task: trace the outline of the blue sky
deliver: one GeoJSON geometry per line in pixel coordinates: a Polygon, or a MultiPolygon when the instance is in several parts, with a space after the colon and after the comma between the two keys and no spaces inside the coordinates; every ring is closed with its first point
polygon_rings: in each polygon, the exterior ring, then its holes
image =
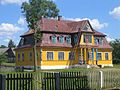
{"type": "MultiPolygon", "coordinates": [[[[94,29],[95,29],[106,34],[107,36],[108,41],[110,41],[116,39],[120,39],[120,0],[54,0],[54,1],[57,5],[60,10],[60,15],[62,15],[63,19],[67,19],[79,21],[79,20],[88,19],[92,25],[94,29]]],[[[0,0],[0,45],[7,45],[8,41],[11,39],[13,39],[16,44],[18,44],[20,38],[19,36],[28,30],[27,27],[27,23],[26,25],[25,19],[21,12],[21,3],[29,0],[0,0]]]]}

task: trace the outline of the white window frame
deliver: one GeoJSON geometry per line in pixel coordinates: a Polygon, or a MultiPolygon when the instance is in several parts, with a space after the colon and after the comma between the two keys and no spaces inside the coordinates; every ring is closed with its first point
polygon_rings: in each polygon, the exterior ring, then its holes
{"type": "Polygon", "coordinates": [[[109,52],[105,52],[105,60],[109,60],[109,52]],[[108,59],[106,59],[106,54],[108,54],[108,59]]]}
{"type": "Polygon", "coordinates": [[[51,61],[54,60],[54,51],[46,51],[46,60],[51,61]],[[47,54],[48,52],[52,52],[53,54],[53,59],[50,59],[50,60],[47,58],[47,54]]]}
{"type": "Polygon", "coordinates": [[[85,36],[91,36],[91,42],[88,41],[88,43],[92,44],[90,43],[92,43],[92,34],[83,34],[83,42],[86,43],[87,43],[85,40],[84,42],[85,36]]]}
{"type": "Polygon", "coordinates": [[[66,42],[67,44],[71,44],[71,36],[69,35],[67,36],[66,37],[66,42]],[[68,37],[70,41],[68,43],[67,39],[68,37]]]}
{"type": "Polygon", "coordinates": [[[62,36],[59,36],[59,41],[60,43],[64,43],[64,36],[60,35],[62,36]],[[63,42],[60,42],[62,38],[63,42]]]}
{"type": "Polygon", "coordinates": [[[65,56],[64,52],[60,51],[61,52],[58,52],[58,60],[64,60],[65,56]],[[59,59],[59,53],[62,53],[63,53],[64,57],[63,55],[63,59],[59,59]]]}
{"type": "Polygon", "coordinates": [[[101,54],[101,59],[99,59],[99,56],[98,59],[99,60],[102,60],[102,52],[98,52],[97,54],[101,53],[99,54],[101,54]]]}

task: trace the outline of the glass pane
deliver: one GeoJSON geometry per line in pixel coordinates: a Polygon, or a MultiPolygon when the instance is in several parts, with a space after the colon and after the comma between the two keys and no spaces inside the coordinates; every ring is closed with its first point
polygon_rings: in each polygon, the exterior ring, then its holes
{"type": "Polygon", "coordinates": [[[53,52],[47,52],[47,60],[53,60],[53,52]]]}
{"type": "Polygon", "coordinates": [[[60,60],[64,60],[64,52],[59,52],[58,55],[58,59],[60,60]]]}

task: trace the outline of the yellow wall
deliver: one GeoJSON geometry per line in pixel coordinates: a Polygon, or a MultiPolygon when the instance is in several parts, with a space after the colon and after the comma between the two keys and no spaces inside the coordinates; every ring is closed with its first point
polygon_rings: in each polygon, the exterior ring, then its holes
{"type": "Polygon", "coordinates": [[[84,35],[92,35],[92,43],[88,43],[91,45],[94,45],[94,38],[93,34],[82,33],[81,37],[80,42],[81,45],[85,45],[87,43],[84,43],[84,35]]]}
{"type": "MultiPolygon", "coordinates": [[[[75,59],[76,60],[69,60],[69,52],[74,51],[75,53],[79,53],[77,52],[79,51],[67,48],[42,48],[42,62],[40,62],[40,48],[37,48],[38,57],[37,60],[37,65],[39,66],[43,65],[41,66],[47,66],[62,65],[73,65],[78,63],[78,54],[76,54],[75,59]],[[49,51],[54,53],[54,60],[47,60],[47,52],[49,51]],[[64,60],[58,60],[58,52],[64,52],[64,60]]],[[[34,64],[34,56],[32,56],[32,60],[30,62],[29,57],[29,53],[32,52],[33,54],[33,49],[29,48],[25,49],[22,49],[16,50],[16,57],[19,57],[18,56],[18,53],[22,55],[23,52],[25,56],[24,59],[25,57],[24,61],[21,60],[19,61],[18,62],[18,58],[17,58],[16,59],[16,66],[33,66],[34,64]]]]}
{"type": "Polygon", "coordinates": [[[30,53],[31,51],[33,56],[33,51],[32,48],[25,48],[27,49],[22,49],[16,50],[16,66],[33,66],[34,64],[34,58],[32,55],[32,60],[29,60],[29,51],[30,53]],[[24,61],[22,61],[22,53],[24,53],[24,61]],[[18,62],[18,54],[20,54],[20,60],[18,62]]]}
{"type": "MultiPolygon", "coordinates": [[[[110,49],[98,49],[98,54],[99,52],[102,53],[102,59],[100,60],[98,60],[98,65],[107,64],[112,64],[112,50],[110,49]],[[106,60],[105,59],[105,53],[108,53],[108,58],[110,59],[106,60]]],[[[94,64],[96,64],[96,52],[94,52],[94,64]]],[[[92,64],[92,60],[88,60],[88,64],[92,64]]]]}
{"type": "MultiPolygon", "coordinates": [[[[80,49],[76,48],[77,49],[69,48],[59,48],[46,47],[42,48],[42,60],[40,63],[40,48],[37,48],[38,57],[37,60],[37,65],[40,66],[48,66],[63,65],[71,65],[78,64],[79,60],[78,62],[78,49],[81,53],[81,49],[80,49]],[[49,51],[54,53],[54,60],[47,60],[47,52],[49,51]],[[73,51],[76,53],[75,60],[69,60],[69,52],[70,52],[73,51]],[[64,52],[64,60],[58,60],[58,52],[64,52]]],[[[25,48],[21,49],[17,49],[16,52],[16,66],[33,66],[34,64],[34,55],[33,48],[25,48]],[[24,61],[20,60],[19,62],[18,60],[18,52],[21,56],[23,52],[24,54],[24,61]],[[29,53],[32,52],[32,60],[29,60],[29,53]]],[[[110,49],[97,49],[99,50],[97,51],[102,53],[102,59],[100,60],[98,60],[98,64],[102,65],[103,64],[112,64],[112,50],[110,49]],[[109,56],[109,60],[105,60],[105,52],[108,52],[109,56]]],[[[94,64],[92,63],[96,64],[96,50],[94,50],[94,62],[91,61],[93,60],[88,60],[87,56],[88,54],[88,50],[85,48],[82,49],[83,51],[84,49],[84,57],[83,57],[87,64],[94,64]]],[[[85,45],[84,41],[83,43],[84,39],[83,41],[84,35],[87,33],[82,33],[80,43],[81,45],[85,45]]],[[[94,45],[94,37],[92,34],[92,43],[90,43],[90,45],[94,45]]]]}
{"type": "MultiPolygon", "coordinates": [[[[38,57],[37,60],[37,65],[40,66],[50,66],[61,65],[65,65],[63,66],[67,65],[71,65],[78,64],[78,50],[76,50],[68,48],[42,48],[42,62],[40,62],[40,48],[37,48],[38,57]],[[47,52],[49,51],[54,53],[54,60],[47,60],[47,52]],[[76,53],[75,60],[69,60],[69,52],[70,52],[73,51],[76,53]],[[58,60],[58,52],[64,52],[64,60],[58,60]]],[[[34,66],[34,58],[33,49],[31,48],[25,48],[27,49],[22,49],[16,50],[16,66],[34,66]],[[21,57],[19,62],[18,60],[18,52],[21,56],[23,52],[24,54],[24,61],[21,60],[21,57]],[[29,60],[29,53],[32,52],[32,60],[29,60]]],[[[102,53],[102,60],[98,60],[98,64],[100,65],[105,64],[112,64],[112,51],[109,49],[97,49],[99,50],[97,51],[102,53]],[[105,60],[105,53],[108,52],[109,56],[109,60],[105,60]]],[[[94,51],[94,62],[91,61],[93,60],[88,60],[87,55],[88,50],[85,51],[85,49],[83,49],[84,51],[84,59],[87,63],[88,64],[96,64],[96,51],[94,51]]]]}

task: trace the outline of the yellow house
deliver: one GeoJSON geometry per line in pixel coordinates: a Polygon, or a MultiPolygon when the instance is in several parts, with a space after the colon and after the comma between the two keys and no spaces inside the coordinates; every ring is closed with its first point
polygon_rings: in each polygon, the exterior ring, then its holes
{"type": "MultiPolygon", "coordinates": [[[[38,40],[37,45],[37,67],[39,67],[42,69],[59,69],[72,67],[76,65],[81,65],[83,64],[88,66],[93,65],[101,65],[102,67],[107,66],[113,66],[112,61],[112,49],[108,42],[107,41],[104,34],[97,31],[93,29],[88,20],[78,21],[73,21],[63,20],[59,18],[57,21],[57,19],[53,19],[41,18],[43,19],[39,22],[42,34],[43,34],[42,40],[40,43],[38,40]]],[[[19,67],[33,67],[34,65],[34,54],[33,47],[34,41],[33,37],[34,33],[34,30],[29,30],[29,31],[22,35],[21,34],[21,39],[18,46],[15,50],[16,54],[16,66],[19,67]]]]}

